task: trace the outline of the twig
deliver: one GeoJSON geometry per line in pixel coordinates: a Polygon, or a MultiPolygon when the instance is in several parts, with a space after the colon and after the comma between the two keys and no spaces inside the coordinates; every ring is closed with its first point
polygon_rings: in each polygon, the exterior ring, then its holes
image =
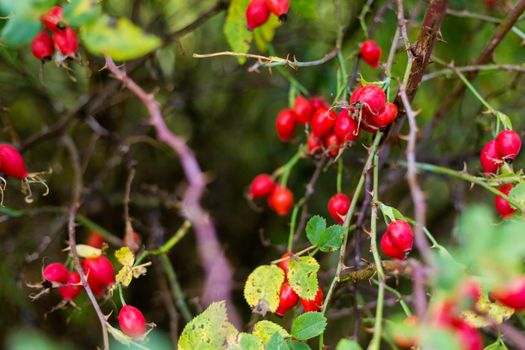
{"type": "MultiPolygon", "coordinates": [[[[525,72],[525,66],[521,65],[508,65],[490,64],[485,65],[472,65],[460,67],[455,67],[456,70],[460,72],[469,72],[490,71],[494,70],[498,71],[519,72],[525,72]]],[[[447,74],[453,73],[453,70],[450,68],[446,68],[424,75],[422,79],[422,82],[428,81],[447,74]]]]}
{"type": "MultiPolygon", "coordinates": [[[[320,59],[311,61],[298,61],[294,58],[293,60],[286,59],[282,59],[274,61],[270,61],[271,57],[266,58],[262,60],[261,59],[248,68],[248,72],[256,72],[261,67],[269,68],[276,66],[283,66],[281,65],[289,66],[294,69],[300,67],[307,67],[321,65],[331,60],[337,56],[340,51],[340,48],[336,46],[336,47],[326,54],[320,59]]],[[[258,56],[257,54],[253,56],[258,56]]]]}
{"type": "Polygon", "coordinates": [[[131,193],[131,189],[133,180],[135,173],[135,163],[132,161],[129,167],[129,172],[128,177],[126,182],[125,193],[123,202],[124,210],[124,217],[125,227],[124,244],[134,251],[138,250],[138,246],[134,239],[134,232],[129,212],[129,205],[131,193]]]}

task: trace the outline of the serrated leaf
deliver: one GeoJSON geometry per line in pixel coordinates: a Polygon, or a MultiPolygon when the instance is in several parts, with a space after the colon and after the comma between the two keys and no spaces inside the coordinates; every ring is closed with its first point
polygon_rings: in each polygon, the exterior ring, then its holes
{"type": "Polygon", "coordinates": [[[266,347],[266,350],[289,350],[289,348],[285,340],[282,335],[278,333],[274,333],[270,338],[270,339],[266,347]]]}
{"type": "Polygon", "coordinates": [[[97,3],[100,1],[94,0],[72,0],[71,2],[65,5],[63,10],[65,19],[68,24],[72,26],[80,26],[93,21],[101,15],[102,11],[101,6],[97,3]]]}
{"type": "Polygon", "coordinates": [[[287,342],[287,344],[290,350],[311,350],[310,346],[309,346],[305,343],[289,339],[287,342]]]}
{"type": "Polygon", "coordinates": [[[295,0],[291,2],[291,10],[292,14],[297,14],[303,17],[312,19],[316,19],[318,16],[317,10],[318,4],[318,0],[295,0]]]}
{"type": "Polygon", "coordinates": [[[269,20],[262,26],[257,28],[253,32],[253,38],[255,43],[257,47],[260,52],[266,52],[270,43],[271,43],[275,35],[275,30],[282,24],[276,16],[270,16],[269,20]]]}
{"type": "Polygon", "coordinates": [[[322,313],[318,312],[306,312],[294,319],[291,329],[291,336],[299,340],[306,340],[310,339],[319,335],[323,332],[326,327],[327,323],[327,319],[322,313]]]}
{"type": "Polygon", "coordinates": [[[486,327],[490,326],[492,321],[493,323],[500,324],[509,318],[514,314],[514,310],[510,308],[504,306],[498,303],[492,303],[485,294],[476,302],[476,308],[483,314],[489,316],[491,322],[486,321],[486,317],[480,315],[470,310],[466,310],[462,312],[461,316],[472,326],[478,328],[486,327]]]}
{"type": "Polygon", "coordinates": [[[352,340],[348,339],[341,339],[338,343],[336,347],[336,350],[362,350],[361,346],[356,342],[352,340]]]}
{"type": "Polygon", "coordinates": [[[270,321],[264,320],[256,323],[253,330],[252,334],[258,337],[266,346],[270,340],[270,339],[274,333],[279,333],[282,337],[287,338],[291,336],[284,328],[277,324],[270,321]]]}
{"type": "Polygon", "coordinates": [[[131,266],[134,264],[135,256],[134,258],[134,253],[127,247],[123,247],[114,252],[115,257],[120,264],[126,266],[131,266]]]}
{"type": "MultiPolygon", "coordinates": [[[[233,51],[240,53],[248,53],[253,37],[252,33],[247,28],[245,13],[250,0],[232,0],[228,9],[228,13],[224,27],[224,33],[229,44],[233,51]]],[[[242,64],[246,61],[246,57],[238,57],[239,64],[242,64]]]]}
{"type": "Polygon", "coordinates": [[[509,116],[499,111],[496,111],[495,114],[498,119],[502,124],[505,129],[513,130],[512,129],[512,124],[511,120],[509,116]]]}
{"type": "Polygon", "coordinates": [[[324,252],[328,252],[333,251],[339,249],[342,243],[343,238],[346,232],[346,228],[340,225],[333,225],[324,230],[321,234],[318,244],[319,249],[324,252]]]}
{"type": "Polygon", "coordinates": [[[306,234],[308,239],[312,245],[318,245],[322,233],[326,228],[326,221],[322,216],[317,215],[310,218],[307,223],[305,228],[306,234]]]}
{"type": "Polygon", "coordinates": [[[260,313],[264,315],[267,311],[274,312],[277,310],[279,303],[279,295],[280,289],[284,281],[284,272],[278,267],[274,265],[263,265],[256,268],[249,276],[246,282],[244,290],[244,296],[247,302],[254,310],[254,312],[260,313]]]}
{"type": "Polygon", "coordinates": [[[202,313],[190,321],[185,327],[179,339],[178,346],[178,350],[211,349],[220,349],[225,345],[227,338],[231,337],[232,331],[236,329],[228,322],[226,308],[224,300],[212,304],[202,313]]]}
{"type": "Polygon", "coordinates": [[[121,284],[126,287],[128,287],[133,279],[133,275],[132,270],[130,266],[125,266],[120,269],[118,273],[116,274],[115,279],[116,284],[120,283],[121,284]]]}
{"type": "Polygon", "coordinates": [[[484,348],[484,350],[508,350],[508,348],[505,344],[501,339],[498,339],[497,341],[491,344],[484,348]]]}
{"type": "Polygon", "coordinates": [[[525,183],[522,182],[513,187],[509,194],[509,197],[520,204],[521,207],[525,207],[525,183]]]}
{"type": "Polygon", "coordinates": [[[143,56],[159,47],[161,43],[160,39],[153,35],[149,35],[143,32],[142,29],[136,26],[127,19],[123,17],[116,19],[105,16],[101,16],[97,20],[86,25],[81,32],[81,37],[84,44],[91,53],[98,55],[108,55],[118,61],[125,61],[137,58],[143,56]]]}
{"type": "Polygon", "coordinates": [[[236,341],[228,346],[227,350],[264,350],[264,345],[261,339],[251,334],[241,332],[238,335],[236,341]]]}
{"type": "Polygon", "coordinates": [[[102,253],[101,249],[96,248],[88,245],[82,244],[77,244],[76,247],[78,256],[82,258],[94,258],[100,256],[102,253]]]}
{"type": "Polygon", "coordinates": [[[297,293],[299,297],[310,300],[314,298],[318,289],[317,271],[319,270],[319,264],[313,257],[308,256],[304,257],[300,257],[297,259],[291,259],[288,268],[287,275],[291,288],[297,293]]]}

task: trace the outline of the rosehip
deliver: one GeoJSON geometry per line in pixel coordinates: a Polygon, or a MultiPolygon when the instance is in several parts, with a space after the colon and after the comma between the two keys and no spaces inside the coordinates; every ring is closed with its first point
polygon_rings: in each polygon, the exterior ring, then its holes
{"type": "Polygon", "coordinates": [[[46,281],[59,283],[62,284],[66,284],[68,280],[68,271],[65,265],[58,263],[51,263],[44,268],[43,273],[43,277],[46,281]]]}
{"type": "Polygon", "coordinates": [[[7,176],[11,176],[22,180],[26,178],[28,174],[25,163],[20,153],[13,147],[9,145],[5,144],[0,144],[0,172],[5,174],[7,176]]]}
{"type": "Polygon", "coordinates": [[[250,185],[249,194],[252,199],[262,198],[263,197],[267,197],[271,193],[274,188],[275,184],[271,176],[267,174],[260,174],[255,177],[250,185]]]}
{"type": "Polygon", "coordinates": [[[452,324],[452,328],[458,333],[456,333],[462,346],[461,348],[465,350],[483,350],[484,346],[482,338],[478,331],[464,320],[457,318],[452,324]]]}
{"type": "Polygon", "coordinates": [[[374,127],[378,127],[379,128],[384,127],[391,123],[397,116],[398,112],[398,110],[395,104],[388,102],[385,105],[384,109],[379,114],[371,116],[371,120],[367,120],[367,122],[369,121],[374,127]]]}
{"type": "Polygon", "coordinates": [[[314,135],[313,133],[309,133],[307,137],[307,141],[308,153],[310,154],[314,154],[322,150],[322,140],[314,135]]]}
{"type": "Polygon", "coordinates": [[[286,20],[288,11],[289,10],[290,0],[266,0],[266,5],[270,11],[274,14],[279,17],[280,20],[286,20]]]}
{"type": "Polygon", "coordinates": [[[385,106],[386,102],[386,96],[383,90],[379,87],[375,85],[368,85],[366,86],[362,86],[356,89],[352,94],[350,100],[350,104],[354,105],[358,103],[362,106],[362,114],[365,119],[371,120],[373,116],[377,115],[382,112],[385,106]]]}
{"type": "Polygon", "coordinates": [[[54,50],[53,42],[51,38],[47,32],[43,29],[33,40],[31,46],[32,52],[35,57],[40,60],[44,63],[47,61],[51,60],[54,50]]]}
{"type": "Polygon", "coordinates": [[[78,38],[76,32],[72,28],[68,27],[62,31],[58,31],[53,33],[53,41],[55,45],[61,53],[65,56],[71,57],[74,56],[78,48],[78,38]]]}
{"type": "Polygon", "coordinates": [[[287,252],[283,254],[281,258],[285,260],[280,261],[279,263],[279,267],[286,273],[288,269],[289,264],[294,254],[291,252],[287,252]]]}
{"type": "Polygon", "coordinates": [[[306,312],[313,312],[318,311],[322,308],[323,304],[323,293],[321,288],[319,287],[314,298],[310,300],[301,298],[300,300],[303,307],[306,312]]]}
{"type": "Polygon", "coordinates": [[[76,271],[72,271],[68,273],[67,281],[67,285],[58,288],[58,290],[64,300],[71,300],[75,299],[82,289],[82,286],[79,284],[81,280],[79,273],[75,272],[76,271]]]}
{"type": "Polygon", "coordinates": [[[328,202],[328,209],[329,213],[332,217],[337,223],[342,224],[350,206],[350,199],[345,194],[341,193],[337,193],[330,198],[328,202]]]}
{"type": "Polygon", "coordinates": [[[63,21],[63,11],[62,7],[58,6],[54,6],[46,13],[42,16],[42,20],[44,24],[49,30],[54,31],[62,30],[67,27],[63,21]]]}
{"type": "Polygon", "coordinates": [[[459,288],[459,292],[458,293],[461,298],[469,298],[473,305],[474,304],[481,298],[482,292],[481,287],[478,282],[472,279],[465,279],[461,284],[459,288]]]}
{"type": "Polygon", "coordinates": [[[275,211],[278,215],[283,216],[287,215],[293,207],[293,193],[289,189],[278,184],[277,183],[274,189],[268,198],[268,203],[271,209],[275,211]]]}
{"type": "Polygon", "coordinates": [[[520,311],[525,309],[525,277],[522,276],[513,280],[511,283],[505,286],[495,288],[491,294],[492,298],[493,298],[502,304],[506,306],[520,311]]]}
{"type": "Polygon", "coordinates": [[[296,121],[296,116],[292,109],[283,109],[278,115],[276,122],[276,129],[279,137],[284,143],[290,140],[297,126],[296,121]]]}
{"type": "Polygon", "coordinates": [[[359,132],[358,122],[351,117],[350,117],[347,109],[343,109],[339,114],[337,118],[334,131],[341,143],[354,142],[358,138],[360,131],[359,132]]]}
{"type": "Polygon", "coordinates": [[[340,148],[340,142],[336,134],[335,133],[331,133],[324,137],[323,142],[324,146],[327,151],[329,155],[329,156],[334,157],[338,155],[340,148]]]}
{"type": "Polygon", "coordinates": [[[384,254],[390,257],[395,259],[404,260],[406,257],[405,253],[392,243],[391,239],[387,233],[386,233],[382,235],[381,244],[381,248],[384,254]]]}
{"type": "Polygon", "coordinates": [[[518,154],[521,148],[521,140],[519,134],[512,130],[506,130],[499,133],[495,139],[496,143],[496,150],[498,154],[499,158],[503,159],[514,160],[518,154]]]}
{"type": "Polygon", "coordinates": [[[330,110],[325,107],[319,107],[315,113],[311,121],[311,125],[313,134],[318,137],[322,137],[326,135],[331,132],[334,127],[336,122],[337,116],[334,111],[330,110]]]}
{"type": "MultiPolygon", "coordinates": [[[[511,217],[516,211],[510,204],[510,203],[501,197],[499,196],[495,196],[494,200],[494,204],[497,211],[502,219],[507,219],[511,217]]],[[[508,196],[510,192],[513,188],[513,185],[509,184],[502,186],[497,189],[504,194],[508,196]]]]}
{"type": "Polygon", "coordinates": [[[374,68],[378,67],[382,52],[381,47],[373,40],[367,40],[361,43],[361,58],[369,65],[374,68]]]}
{"type": "Polygon", "coordinates": [[[482,149],[480,155],[480,161],[484,172],[488,174],[495,174],[498,170],[501,164],[499,161],[499,156],[496,147],[496,140],[490,140],[482,149]]]}
{"type": "Polygon", "coordinates": [[[314,114],[319,108],[324,107],[328,108],[329,106],[329,102],[323,97],[319,96],[315,96],[311,98],[310,101],[312,108],[314,114]]]}
{"type": "Polygon", "coordinates": [[[294,109],[296,120],[296,121],[303,124],[310,122],[311,119],[313,115],[314,111],[311,104],[309,100],[304,97],[300,95],[295,99],[293,111],[294,109]]]}
{"type": "Polygon", "coordinates": [[[287,281],[285,281],[281,287],[279,295],[279,305],[275,313],[279,316],[284,316],[284,314],[296,305],[299,299],[298,295],[295,293],[287,281]]]}
{"type": "MultiPolygon", "coordinates": [[[[397,333],[393,333],[393,340],[396,345],[401,348],[406,348],[408,349],[416,346],[417,340],[415,336],[413,335],[397,333]]],[[[416,316],[409,316],[403,321],[403,325],[407,328],[415,328],[418,323],[416,316]]]]}
{"type": "Polygon", "coordinates": [[[386,232],[394,245],[402,251],[406,252],[411,250],[413,245],[414,237],[412,230],[410,226],[406,221],[401,220],[392,221],[389,225],[386,232]]]}
{"type": "Polygon", "coordinates": [[[95,248],[100,248],[102,247],[105,240],[103,236],[101,234],[94,230],[90,231],[86,244],[95,248]]]}
{"type": "Polygon", "coordinates": [[[270,11],[267,6],[265,0],[252,0],[249,4],[247,8],[246,13],[247,26],[250,31],[266,23],[270,15],[270,11]]]}
{"type": "Polygon", "coordinates": [[[135,339],[140,338],[145,334],[146,330],[146,323],[145,318],[141,311],[137,308],[133,306],[129,305],[123,306],[118,315],[119,325],[122,331],[127,335],[135,339]]]}
{"type": "Polygon", "coordinates": [[[84,272],[88,277],[88,282],[93,282],[100,285],[104,287],[113,284],[115,278],[115,274],[113,266],[109,260],[104,256],[101,256],[93,258],[85,258],[82,264],[84,272]]]}

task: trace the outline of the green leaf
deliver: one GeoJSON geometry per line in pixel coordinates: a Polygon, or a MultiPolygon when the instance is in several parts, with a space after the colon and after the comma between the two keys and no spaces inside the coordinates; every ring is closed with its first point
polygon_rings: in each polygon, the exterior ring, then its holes
{"type": "Polygon", "coordinates": [[[505,344],[501,339],[498,339],[497,341],[491,344],[484,348],[484,350],[508,350],[508,348],[505,344]]]}
{"type": "Polygon", "coordinates": [[[525,182],[524,184],[523,182],[518,184],[510,191],[509,196],[510,198],[519,203],[521,207],[525,207],[525,182]]]}
{"type": "Polygon", "coordinates": [[[307,312],[294,319],[291,330],[291,336],[299,340],[306,340],[310,339],[319,335],[323,332],[326,327],[327,323],[327,319],[322,313],[318,312],[307,312]]]}
{"type": "Polygon", "coordinates": [[[278,333],[274,333],[270,338],[270,339],[266,347],[267,350],[289,350],[289,348],[285,340],[282,335],[278,333]]]}
{"type": "Polygon", "coordinates": [[[185,327],[179,339],[178,346],[178,350],[209,349],[217,349],[222,348],[228,338],[235,336],[237,332],[233,326],[228,322],[226,308],[224,300],[212,304],[202,313],[189,322],[185,327]]]}
{"type": "Polygon", "coordinates": [[[255,310],[253,311],[264,315],[267,311],[274,312],[277,310],[279,303],[279,295],[280,289],[284,281],[284,271],[275,265],[263,265],[256,268],[249,276],[246,282],[244,290],[244,296],[247,302],[255,310]]]}
{"type": "Polygon", "coordinates": [[[448,330],[439,329],[433,328],[428,328],[423,330],[422,334],[421,347],[422,349],[443,350],[461,350],[462,348],[460,344],[458,339],[452,331],[448,330]]]}
{"type": "Polygon", "coordinates": [[[346,228],[340,225],[332,225],[323,231],[319,239],[318,245],[320,250],[324,252],[328,252],[333,251],[339,249],[342,243],[343,238],[346,232],[346,228]]]}
{"type": "Polygon", "coordinates": [[[102,11],[101,7],[96,0],[73,0],[64,6],[64,17],[67,23],[72,26],[80,26],[93,21],[97,19],[101,15],[102,11]]]}
{"type": "Polygon", "coordinates": [[[498,119],[502,124],[505,129],[513,130],[512,129],[512,124],[511,120],[509,116],[499,111],[495,111],[496,116],[498,119]]]}
{"type": "Polygon", "coordinates": [[[303,17],[312,19],[316,19],[318,16],[317,10],[318,4],[318,0],[292,0],[291,3],[291,10],[293,14],[297,14],[303,17]]]}
{"type": "Polygon", "coordinates": [[[264,345],[261,339],[251,334],[240,332],[237,337],[234,344],[230,344],[227,350],[264,350],[264,345]]]}
{"type": "MultiPolygon", "coordinates": [[[[248,53],[253,37],[252,33],[247,28],[245,14],[248,4],[250,0],[232,0],[229,7],[224,29],[224,33],[229,44],[233,51],[240,53],[248,53]]],[[[239,63],[242,64],[246,61],[246,57],[238,57],[239,63]]]]}
{"type": "Polygon", "coordinates": [[[326,220],[322,217],[317,215],[310,218],[306,225],[306,234],[308,239],[312,245],[318,245],[321,235],[326,228],[326,220]]]}
{"type": "Polygon", "coordinates": [[[298,341],[292,340],[291,339],[287,341],[287,344],[290,349],[291,350],[311,350],[311,348],[306,344],[298,341]]]}
{"type": "Polygon", "coordinates": [[[56,0],[22,0],[24,1],[16,0],[0,0],[0,8],[4,11],[11,14],[20,15],[27,15],[32,17],[37,18],[49,9],[56,4],[56,0]]]}
{"type": "Polygon", "coordinates": [[[279,333],[282,337],[286,338],[290,337],[289,333],[285,329],[279,325],[270,321],[264,320],[256,323],[253,330],[252,334],[256,336],[263,341],[266,346],[270,340],[270,339],[274,333],[279,333]]]}
{"type": "Polygon", "coordinates": [[[260,52],[266,52],[268,48],[269,44],[273,39],[275,34],[275,30],[282,24],[276,16],[271,16],[267,22],[263,26],[256,28],[253,32],[253,36],[255,43],[257,47],[260,52]]]}
{"type": "Polygon", "coordinates": [[[39,20],[33,17],[26,16],[22,15],[16,15],[9,20],[3,29],[1,35],[3,42],[8,46],[13,47],[17,47],[28,44],[37,35],[41,28],[41,24],[39,20]]]}
{"type": "Polygon", "coordinates": [[[299,297],[310,300],[314,298],[317,292],[318,288],[317,272],[319,269],[319,264],[313,257],[307,256],[305,257],[300,257],[297,259],[291,259],[288,268],[287,275],[291,288],[297,293],[299,297]]]}
{"type": "Polygon", "coordinates": [[[161,43],[160,39],[155,36],[144,33],[141,28],[137,27],[127,19],[122,17],[115,20],[107,16],[101,16],[96,21],[85,26],[81,32],[82,39],[85,45],[90,52],[97,55],[108,55],[118,61],[125,61],[137,58],[145,55],[155,49],[159,47],[161,43]]]}
{"type": "Polygon", "coordinates": [[[348,339],[341,339],[337,345],[336,350],[362,350],[361,346],[356,342],[352,340],[348,339]]]}

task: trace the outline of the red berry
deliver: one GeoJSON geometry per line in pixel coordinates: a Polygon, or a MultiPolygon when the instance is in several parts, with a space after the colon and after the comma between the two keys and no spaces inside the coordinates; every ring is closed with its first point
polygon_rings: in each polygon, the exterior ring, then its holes
{"type": "Polygon", "coordinates": [[[266,5],[271,12],[277,16],[282,20],[286,20],[286,16],[288,12],[290,3],[290,0],[266,0],[266,5]]]}
{"type": "Polygon", "coordinates": [[[502,287],[495,288],[491,294],[493,298],[502,304],[508,307],[518,310],[518,311],[525,310],[525,277],[521,277],[517,278],[507,285],[502,287]]]}
{"type": "Polygon", "coordinates": [[[319,108],[324,107],[328,108],[329,106],[329,102],[323,97],[319,96],[315,96],[310,99],[310,103],[312,107],[313,113],[315,113],[319,108]]]}
{"type": "Polygon", "coordinates": [[[332,217],[337,223],[342,224],[350,206],[350,201],[349,197],[342,193],[337,193],[330,198],[328,202],[328,209],[329,213],[332,217]]]}
{"type": "Polygon", "coordinates": [[[337,156],[339,152],[340,148],[340,142],[336,134],[335,133],[331,133],[324,137],[323,142],[325,148],[330,156],[333,157],[337,156]]]}
{"type": "Polygon", "coordinates": [[[284,314],[296,305],[299,299],[298,295],[295,293],[287,281],[285,281],[281,287],[279,295],[279,305],[275,313],[279,316],[284,316],[284,314]]]}
{"type": "Polygon", "coordinates": [[[84,259],[82,266],[83,266],[84,272],[88,277],[88,282],[93,282],[102,286],[108,286],[113,284],[115,278],[115,274],[113,266],[109,260],[104,256],[100,256],[95,258],[88,258],[84,259]]]}
{"type": "Polygon", "coordinates": [[[335,128],[335,133],[339,139],[341,143],[354,142],[358,137],[360,132],[359,129],[358,122],[353,119],[353,118],[349,116],[349,113],[347,109],[343,109],[339,114],[336,121],[335,128]]]}
{"type": "Polygon", "coordinates": [[[296,121],[296,114],[290,109],[283,109],[278,115],[276,122],[276,129],[279,137],[284,143],[290,140],[297,126],[296,121]]]}
{"type": "Polygon", "coordinates": [[[91,231],[90,231],[86,244],[93,247],[97,248],[101,248],[102,246],[105,241],[104,237],[98,232],[93,230],[91,231]]]}
{"type": "Polygon", "coordinates": [[[496,148],[496,140],[490,140],[482,149],[480,155],[480,161],[484,172],[488,174],[495,174],[498,170],[501,164],[499,160],[499,155],[496,148]]]}
{"type": "Polygon", "coordinates": [[[72,271],[68,273],[67,284],[66,286],[59,287],[58,290],[64,300],[71,300],[75,299],[77,295],[81,292],[82,288],[79,284],[81,280],[79,273],[75,272],[76,271],[72,271]]]}
{"type": "Polygon", "coordinates": [[[313,133],[309,133],[307,137],[307,141],[308,153],[310,154],[314,154],[322,150],[322,140],[314,135],[313,133]]]}
{"type": "Polygon", "coordinates": [[[296,121],[303,124],[310,122],[314,112],[312,105],[309,100],[304,97],[300,95],[298,95],[294,103],[294,107],[293,109],[295,113],[296,121]]]}
{"type": "Polygon", "coordinates": [[[59,283],[62,284],[66,284],[68,279],[68,271],[65,265],[58,263],[51,263],[44,268],[43,273],[43,277],[46,281],[59,283]]]}
{"type": "Polygon", "coordinates": [[[401,220],[397,220],[391,222],[388,226],[386,233],[388,234],[391,241],[398,249],[404,252],[407,252],[411,250],[413,245],[414,237],[412,230],[410,226],[406,221],[401,220]]]}
{"type": "Polygon", "coordinates": [[[100,284],[95,281],[91,277],[87,276],[87,281],[89,285],[90,288],[95,296],[100,297],[104,296],[105,294],[105,290],[106,286],[100,284]]]}
{"type": "Polygon", "coordinates": [[[294,254],[291,252],[287,252],[283,254],[281,258],[285,260],[280,261],[279,263],[279,267],[286,273],[288,269],[288,266],[294,254]]]}
{"type": "Polygon", "coordinates": [[[460,285],[458,294],[461,299],[466,298],[468,298],[473,304],[477,302],[481,297],[482,293],[481,287],[478,282],[470,278],[465,280],[460,285]]]}
{"type": "MultiPolygon", "coordinates": [[[[502,219],[507,219],[511,217],[515,212],[516,210],[512,207],[508,201],[499,196],[495,196],[494,200],[494,204],[497,211],[502,219]]],[[[510,192],[513,188],[513,185],[509,184],[502,186],[497,189],[504,194],[508,196],[510,192]]]]}
{"type": "Polygon", "coordinates": [[[137,308],[133,306],[129,305],[123,306],[118,315],[119,325],[122,331],[127,335],[135,339],[140,338],[145,334],[146,330],[146,322],[144,316],[141,311],[137,308]]]}
{"type": "Polygon", "coordinates": [[[366,120],[375,127],[381,128],[386,126],[390,124],[397,116],[398,110],[395,104],[387,102],[383,110],[377,115],[371,116],[371,120],[366,120]]]}
{"type": "Polygon", "coordinates": [[[250,31],[266,23],[270,15],[270,11],[267,6],[265,0],[252,0],[249,4],[247,8],[246,13],[247,26],[250,31]]]}
{"type": "Polygon", "coordinates": [[[44,63],[47,61],[51,60],[54,50],[53,42],[49,34],[44,30],[37,35],[35,37],[32,42],[31,47],[33,55],[44,63]]]}
{"type": "Polygon", "coordinates": [[[354,105],[359,103],[362,107],[362,114],[363,118],[369,120],[373,120],[373,117],[377,115],[382,112],[385,106],[386,102],[386,96],[384,92],[381,88],[376,85],[369,85],[365,86],[362,86],[356,89],[352,94],[350,100],[350,104],[354,105]]]}
{"type": "Polygon", "coordinates": [[[369,65],[374,68],[378,67],[382,52],[381,47],[373,40],[367,40],[361,43],[361,58],[369,65]]]}
{"type": "Polygon", "coordinates": [[[389,236],[386,232],[382,237],[381,242],[381,248],[384,254],[391,258],[402,260],[404,260],[406,257],[405,253],[400,249],[396,246],[394,245],[389,236]]]}
{"type": "Polygon", "coordinates": [[[455,330],[461,344],[461,350],[483,350],[484,346],[482,338],[478,331],[464,320],[457,317],[452,324],[452,328],[455,330]]]}
{"type": "Polygon", "coordinates": [[[4,173],[6,176],[11,176],[20,179],[25,179],[28,175],[24,160],[19,152],[13,147],[9,145],[5,144],[0,144],[0,173],[4,173]]]}
{"type": "Polygon", "coordinates": [[[49,30],[53,31],[57,31],[65,29],[65,25],[63,21],[63,11],[62,7],[58,6],[53,6],[48,12],[43,15],[42,16],[42,20],[44,24],[49,30]]]}
{"type": "Polygon", "coordinates": [[[322,308],[323,304],[323,293],[321,288],[319,287],[315,296],[314,299],[309,300],[300,298],[300,300],[303,307],[306,312],[314,312],[318,311],[322,308]]]}
{"type": "Polygon", "coordinates": [[[275,185],[274,181],[270,175],[266,174],[260,174],[255,177],[252,181],[251,186],[250,184],[249,194],[252,199],[262,198],[263,197],[267,197],[273,190],[275,185]]]}
{"type": "Polygon", "coordinates": [[[53,41],[55,45],[61,53],[65,56],[71,57],[74,56],[78,48],[78,38],[76,32],[72,28],[68,27],[62,31],[58,31],[53,33],[53,41]]]}
{"type": "Polygon", "coordinates": [[[268,203],[271,209],[275,211],[278,215],[283,216],[287,215],[293,207],[293,193],[287,188],[277,184],[272,192],[268,198],[268,203]]]}
{"type": "Polygon", "coordinates": [[[336,122],[337,116],[334,111],[330,110],[325,107],[319,107],[315,113],[311,121],[311,125],[313,134],[318,137],[322,137],[326,135],[331,132],[334,127],[336,122]]]}
{"type": "Polygon", "coordinates": [[[513,160],[517,156],[520,151],[521,147],[521,140],[519,134],[512,130],[506,130],[499,133],[495,139],[496,143],[496,150],[499,158],[513,160]]]}

